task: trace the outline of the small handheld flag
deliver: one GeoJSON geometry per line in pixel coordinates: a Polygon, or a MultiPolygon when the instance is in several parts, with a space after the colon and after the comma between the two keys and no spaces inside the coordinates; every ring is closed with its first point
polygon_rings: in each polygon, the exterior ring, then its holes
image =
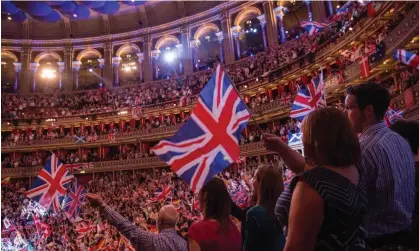
{"type": "Polygon", "coordinates": [[[419,55],[416,54],[402,49],[398,49],[394,54],[394,59],[399,61],[405,64],[413,67],[417,69],[419,69],[419,55]]]}

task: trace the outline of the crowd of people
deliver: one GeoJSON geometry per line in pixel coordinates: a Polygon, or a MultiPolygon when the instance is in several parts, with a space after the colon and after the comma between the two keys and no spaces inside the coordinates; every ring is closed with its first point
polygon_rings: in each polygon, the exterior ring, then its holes
{"type": "MultiPolygon", "coordinates": [[[[150,106],[181,105],[191,104],[194,100],[194,95],[198,94],[201,89],[208,80],[214,69],[197,72],[191,75],[136,85],[128,85],[110,90],[103,88],[93,90],[64,93],[56,92],[47,94],[15,95],[2,95],[2,117],[9,119],[34,119],[75,116],[107,113],[136,106],[141,106],[145,109],[150,106]]],[[[234,82],[238,85],[243,82],[263,76],[267,76],[269,72],[298,59],[301,63],[305,60],[314,60],[314,54],[320,46],[327,42],[335,41],[344,35],[348,27],[355,24],[360,18],[365,16],[366,6],[355,3],[347,11],[342,13],[332,21],[330,26],[310,37],[306,31],[296,37],[274,47],[267,48],[267,50],[253,55],[227,66],[227,71],[234,82]]]]}

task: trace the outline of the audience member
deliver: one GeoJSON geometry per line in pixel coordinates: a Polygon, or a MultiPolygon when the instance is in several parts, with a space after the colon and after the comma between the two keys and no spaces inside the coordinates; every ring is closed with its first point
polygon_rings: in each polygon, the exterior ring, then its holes
{"type": "Polygon", "coordinates": [[[193,224],[189,229],[188,233],[189,251],[220,251],[224,250],[237,251],[241,250],[241,236],[239,231],[230,218],[230,197],[225,184],[222,179],[214,177],[203,186],[199,193],[199,201],[202,211],[204,219],[193,224]]]}
{"type": "Polygon", "coordinates": [[[358,164],[361,175],[361,179],[365,179],[367,185],[368,211],[364,218],[363,227],[365,228],[367,241],[371,248],[379,248],[387,244],[397,244],[414,248],[414,237],[411,231],[412,215],[414,209],[415,189],[414,181],[415,175],[413,157],[408,143],[399,135],[388,128],[383,119],[390,103],[390,94],[383,86],[373,83],[366,83],[357,86],[348,88],[345,103],[345,107],[349,118],[356,132],[360,133],[359,140],[361,147],[361,158],[358,164]]]}

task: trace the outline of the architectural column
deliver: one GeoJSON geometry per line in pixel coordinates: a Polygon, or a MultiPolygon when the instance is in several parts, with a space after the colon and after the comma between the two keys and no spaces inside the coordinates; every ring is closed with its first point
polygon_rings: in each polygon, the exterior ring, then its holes
{"type": "Polygon", "coordinates": [[[101,70],[101,77],[100,81],[101,81],[99,85],[101,87],[103,87],[104,75],[104,69],[105,63],[105,59],[97,59],[99,63],[99,67],[101,70]]]}
{"type": "Polygon", "coordinates": [[[190,45],[192,54],[193,64],[193,68],[196,70],[198,70],[198,48],[200,44],[200,41],[197,39],[193,40],[192,40],[190,45]]]}
{"type": "Polygon", "coordinates": [[[314,20],[320,22],[324,21],[327,17],[325,3],[324,1],[314,1],[312,4],[312,8],[313,18],[314,20]]]}
{"type": "Polygon", "coordinates": [[[79,86],[79,73],[81,65],[81,62],[79,61],[73,61],[72,65],[73,67],[73,72],[74,78],[73,76],[74,81],[73,90],[78,90],[79,86]]]}
{"type": "Polygon", "coordinates": [[[113,50],[113,46],[111,42],[107,42],[104,46],[104,78],[103,83],[104,81],[104,85],[107,89],[111,89],[113,86],[113,71],[112,60],[113,50]]]}
{"type": "Polygon", "coordinates": [[[32,83],[31,92],[36,92],[36,84],[37,86],[36,79],[36,74],[39,68],[39,63],[31,63],[30,66],[30,68],[32,72],[32,83]]]}
{"type": "Polygon", "coordinates": [[[64,49],[64,68],[65,66],[64,72],[63,85],[63,89],[66,91],[72,91],[73,87],[73,69],[72,65],[74,52],[72,47],[70,46],[66,46],[64,49]]]}
{"type": "Polygon", "coordinates": [[[223,12],[221,15],[221,24],[223,35],[223,45],[224,59],[226,64],[230,64],[234,62],[235,61],[232,37],[231,30],[231,18],[228,12],[223,12]]]}
{"type": "Polygon", "coordinates": [[[153,60],[151,50],[152,45],[152,41],[150,37],[146,37],[145,36],[143,45],[144,47],[144,65],[143,63],[144,80],[145,82],[152,81],[153,79],[153,60]]]}
{"type": "Polygon", "coordinates": [[[28,47],[23,47],[21,51],[21,67],[19,79],[19,88],[20,92],[26,93],[30,92],[31,88],[30,87],[30,61],[31,49],[28,47]]]}
{"type": "Polygon", "coordinates": [[[62,82],[62,73],[65,68],[65,63],[63,62],[57,62],[59,74],[59,79],[58,84],[59,90],[61,90],[63,85],[62,82]]]}
{"type": "Polygon", "coordinates": [[[223,61],[224,63],[223,42],[223,32],[221,31],[214,34],[217,36],[217,40],[219,44],[219,58],[222,64],[223,61]]]}
{"type": "Polygon", "coordinates": [[[313,17],[311,9],[311,0],[304,0],[304,3],[305,1],[307,7],[308,17],[309,21],[313,21],[313,17]]]}
{"type": "Polygon", "coordinates": [[[283,18],[285,14],[286,10],[286,8],[282,6],[278,6],[278,7],[274,9],[274,12],[277,18],[279,23],[280,35],[280,39],[281,43],[285,43],[286,41],[286,37],[285,28],[283,22],[283,18]]]}
{"type": "Polygon", "coordinates": [[[189,28],[187,27],[182,27],[181,30],[181,40],[183,48],[183,52],[182,54],[184,73],[185,75],[193,73],[193,59],[190,46],[190,35],[189,28]]]}
{"type": "Polygon", "coordinates": [[[112,64],[114,75],[114,79],[113,86],[115,87],[119,86],[119,67],[121,58],[117,56],[118,57],[112,57],[112,64]]]}
{"type": "Polygon", "coordinates": [[[143,82],[143,71],[142,66],[143,68],[142,64],[144,60],[144,53],[137,53],[136,56],[137,54],[139,65],[139,78],[140,82],[143,82]]]}
{"type": "Polygon", "coordinates": [[[154,77],[156,79],[158,79],[159,75],[159,71],[157,61],[159,57],[160,53],[160,50],[153,50],[151,54],[152,54],[153,64],[155,74],[154,77]]]}
{"type": "Polygon", "coordinates": [[[241,58],[240,43],[239,39],[241,28],[241,27],[237,25],[237,26],[232,27],[232,29],[231,29],[234,39],[236,46],[235,44],[236,54],[236,59],[240,59],[241,58]]]}
{"type": "MultiPolygon", "coordinates": [[[[183,45],[181,44],[177,44],[176,46],[175,44],[176,50],[176,51],[178,58],[182,58],[183,52],[183,45]]],[[[183,60],[180,60],[179,67],[179,72],[176,71],[175,74],[181,74],[183,71],[183,60]]],[[[174,68],[175,69],[176,69],[175,65],[174,68]]]]}
{"type": "Polygon", "coordinates": [[[18,92],[19,88],[19,73],[21,69],[21,63],[19,62],[15,62],[14,64],[13,62],[15,73],[15,82],[13,88],[15,92],[18,92]]]}
{"type": "Polygon", "coordinates": [[[329,17],[333,15],[334,13],[333,1],[331,0],[327,0],[328,15],[329,17]]]}
{"type": "Polygon", "coordinates": [[[274,2],[270,1],[268,1],[263,3],[263,7],[265,16],[266,24],[266,28],[268,44],[269,47],[272,47],[278,44],[278,34],[276,17],[273,10],[273,6],[274,2]]]}
{"type": "Polygon", "coordinates": [[[261,27],[262,34],[264,47],[266,50],[267,46],[267,40],[266,33],[265,29],[266,25],[265,15],[263,14],[257,17],[259,19],[261,27]]]}

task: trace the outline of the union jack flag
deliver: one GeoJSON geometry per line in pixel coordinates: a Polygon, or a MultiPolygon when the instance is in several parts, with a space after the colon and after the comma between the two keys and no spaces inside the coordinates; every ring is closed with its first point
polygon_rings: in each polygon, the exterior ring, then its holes
{"type": "Polygon", "coordinates": [[[81,208],[83,204],[86,200],[87,192],[82,185],[78,185],[77,180],[75,180],[72,187],[68,193],[65,204],[64,209],[68,218],[74,221],[78,216],[80,212],[81,208]]]}
{"type": "Polygon", "coordinates": [[[240,185],[238,189],[232,193],[232,201],[238,206],[242,208],[244,208],[248,206],[249,198],[249,193],[246,189],[246,188],[240,185]]]}
{"type": "Polygon", "coordinates": [[[384,119],[387,126],[389,126],[393,124],[398,120],[403,119],[403,111],[399,110],[400,111],[391,109],[393,108],[388,108],[388,109],[385,115],[384,119]]]}
{"type": "Polygon", "coordinates": [[[407,50],[399,49],[394,54],[394,59],[398,60],[407,65],[409,65],[417,69],[419,69],[419,55],[416,54],[408,51],[407,50]]]}
{"type": "Polygon", "coordinates": [[[323,71],[317,77],[311,80],[311,82],[304,87],[300,88],[296,96],[292,107],[290,113],[290,117],[294,118],[298,120],[303,120],[306,115],[320,107],[325,107],[326,104],[324,96],[324,92],[323,71]]]}
{"type": "Polygon", "coordinates": [[[242,131],[246,126],[250,115],[244,102],[241,100],[230,79],[219,64],[212,77],[202,90],[197,103],[194,108],[189,120],[177,131],[175,135],[169,139],[161,141],[151,150],[169,165],[174,172],[190,185],[193,191],[197,191],[209,180],[214,176],[233,163],[239,158],[239,148],[238,144],[242,131]]]}
{"type": "Polygon", "coordinates": [[[85,236],[96,227],[92,224],[91,220],[90,220],[86,222],[80,222],[78,226],[77,225],[76,230],[78,233],[78,238],[76,239],[81,239],[85,236]]]}
{"type": "Polygon", "coordinates": [[[73,179],[74,177],[67,169],[59,160],[55,154],[52,154],[50,158],[46,162],[44,167],[39,174],[35,180],[30,190],[26,192],[26,196],[33,199],[39,203],[43,207],[47,210],[52,207],[55,213],[59,212],[61,207],[61,198],[66,194],[66,190],[69,184],[73,179]]]}
{"type": "Polygon", "coordinates": [[[312,35],[322,30],[330,24],[324,23],[323,23],[312,21],[303,21],[300,23],[300,27],[304,28],[305,30],[309,32],[309,35],[312,35]]]}
{"type": "Polygon", "coordinates": [[[172,191],[172,187],[170,186],[166,186],[168,187],[159,187],[154,194],[155,196],[155,198],[151,199],[150,202],[161,202],[165,201],[168,197],[171,197],[170,194],[172,191]]]}

